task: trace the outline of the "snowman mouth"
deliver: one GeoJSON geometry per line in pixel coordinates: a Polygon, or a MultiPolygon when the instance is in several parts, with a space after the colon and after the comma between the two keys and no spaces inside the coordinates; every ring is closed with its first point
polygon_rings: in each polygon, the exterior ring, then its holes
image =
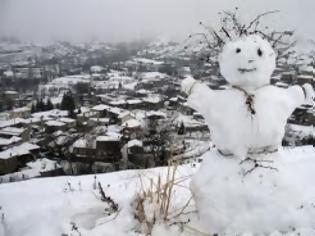
{"type": "Polygon", "coordinates": [[[243,74],[243,73],[247,73],[256,71],[256,68],[246,69],[248,68],[238,68],[238,71],[243,74]]]}

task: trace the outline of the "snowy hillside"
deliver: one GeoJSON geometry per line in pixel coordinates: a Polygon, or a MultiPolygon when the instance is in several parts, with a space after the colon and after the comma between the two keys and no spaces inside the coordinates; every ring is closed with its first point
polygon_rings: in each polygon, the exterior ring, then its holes
{"type": "MultiPolygon", "coordinates": [[[[105,236],[142,235],[134,232],[137,224],[131,210],[131,203],[137,192],[141,192],[140,181],[140,175],[144,182],[147,182],[148,178],[155,178],[160,174],[166,174],[167,168],[157,168],[143,171],[132,170],[98,175],[95,180],[94,175],[34,179],[29,181],[0,185],[0,217],[2,214],[2,222],[0,226],[0,236],[39,236],[43,235],[48,236],[63,235],[107,235],[105,236]],[[105,212],[109,205],[99,199],[101,198],[96,182],[100,182],[104,189],[106,196],[110,197],[119,205],[119,211],[109,215],[105,212]],[[78,232],[72,229],[71,223],[74,223],[78,228],[78,232]]],[[[190,196],[189,190],[185,188],[179,188],[178,193],[176,193],[176,201],[179,201],[178,205],[185,204],[190,196]]],[[[189,166],[183,166],[178,169],[178,178],[191,176],[195,169],[189,166]]],[[[188,180],[180,184],[188,186],[188,180]]]]}
{"type": "MultiPolygon", "coordinates": [[[[123,171],[114,173],[97,175],[96,180],[94,175],[34,179],[27,181],[0,185],[0,214],[1,218],[0,231],[1,236],[24,236],[83,235],[99,235],[114,236],[144,235],[139,232],[143,229],[135,218],[135,210],[134,203],[137,195],[144,189],[153,187],[160,175],[162,183],[169,168],[155,168],[157,169],[123,171]],[[96,182],[101,183],[106,196],[118,205],[118,211],[113,210],[112,201],[102,201],[96,182]]],[[[212,215],[216,215],[218,219],[224,217],[226,223],[230,218],[235,220],[225,227],[226,235],[235,235],[236,229],[243,229],[242,234],[236,235],[267,235],[265,234],[254,234],[255,228],[258,233],[262,233],[264,228],[273,229],[287,221],[292,216],[300,216],[301,229],[292,227],[292,231],[284,235],[313,235],[311,231],[314,225],[312,214],[313,203],[296,201],[303,199],[296,191],[292,196],[292,191],[299,190],[306,200],[315,197],[315,190],[311,188],[315,174],[311,172],[315,167],[315,152],[312,146],[284,150],[282,157],[277,165],[278,171],[270,174],[271,170],[260,169],[242,178],[243,184],[239,182],[240,178],[233,175],[233,166],[236,162],[222,157],[216,161],[213,150],[203,155],[205,166],[211,167],[205,172],[200,172],[205,178],[199,182],[200,184],[213,174],[218,177],[209,188],[205,186],[205,190],[210,190],[210,194],[217,193],[217,198],[213,200],[213,204],[219,204],[228,199],[233,202],[239,202],[238,206],[229,204],[223,213],[216,211],[216,205],[203,207],[211,209],[212,215]],[[239,195],[234,197],[227,194],[235,188],[239,188],[239,195]],[[267,213],[271,215],[269,219],[265,219],[264,224],[259,224],[261,216],[267,213]],[[280,184],[276,195],[274,191],[276,186],[270,187],[275,181],[280,184]],[[279,208],[287,215],[279,218],[279,208]],[[247,190],[251,190],[245,198],[243,194],[247,190]],[[250,218],[245,218],[248,210],[250,218]],[[262,192],[262,190],[271,190],[271,192],[262,192]],[[292,206],[293,202],[301,205],[292,206]],[[273,201],[269,196],[276,197],[273,201]],[[249,204],[245,209],[243,204],[249,204]],[[288,183],[287,189],[283,188],[288,183]],[[260,176],[265,174],[264,179],[260,176]],[[253,207],[255,205],[256,215],[253,207]]],[[[209,221],[209,217],[198,220],[188,187],[192,177],[198,168],[194,163],[178,167],[175,178],[177,182],[174,186],[169,221],[156,221],[157,225],[163,222],[172,227],[167,229],[163,226],[153,226],[153,236],[170,235],[211,235],[215,232],[201,233],[206,231],[200,226],[207,222],[211,225],[217,224],[209,221]]],[[[149,203],[145,203],[145,215],[153,214],[155,206],[149,203]]],[[[282,235],[279,231],[268,235],[282,235]]]]}

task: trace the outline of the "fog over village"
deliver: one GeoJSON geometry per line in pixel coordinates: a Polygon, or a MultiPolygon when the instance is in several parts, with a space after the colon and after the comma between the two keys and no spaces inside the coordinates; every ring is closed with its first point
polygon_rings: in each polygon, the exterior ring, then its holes
{"type": "Polygon", "coordinates": [[[0,236],[39,236],[132,235],[136,236],[241,235],[315,235],[315,195],[312,170],[315,166],[315,109],[314,104],[315,26],[315,2],[311,0],[226,0],[220,1],[188,0],[1,0],[0,5],[0,236]],[[285,104],[286,92],[296,95],[285,104]],[[244,62],[254,63],[255,67],[244,67],[244,62]],[[244,78],[249,85],[230,77],[244,78]],[[237,63],[236,72],[231,71],[237,63]]]}

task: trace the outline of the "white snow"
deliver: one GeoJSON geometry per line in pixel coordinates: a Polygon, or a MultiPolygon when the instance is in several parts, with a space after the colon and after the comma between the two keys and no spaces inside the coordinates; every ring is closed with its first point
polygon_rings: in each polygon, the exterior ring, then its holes
{"type": "Polygon", "coordinates": [[[224,157],[215,151],[210,152],[203,156],[204,161],[201,165],[200,169],[193,178],[191,188],[194,194],[202,225],[207,229],[223,235],[238,235],[238,233],[249,232],[255,235],[268,235],[273,232],[277,231],[282,232],[289,232],[298,229],[308,228],[313,233],[308,235],[314,235],[315,217],[315,209],[314,205],[315,191],[313,185],[315,162],[315,151],[312,146],[292,149],[287,149],[281,152],[266,156],[260,156],[260,164],[268,167],[258,168],[249,173],[247,171],[254,167],[254,163],[250,161],[241,162],[238,158],[230,158],[224,157]],[[276,170],[268,169],[269,167],[276,168],[276,170]]]}
{"type": "Polygon", "coordinates": [[[90,75],[86,74],[81,74],[83,75],[71,75],[63,77],[57,78],[51,81],[50,84],[58,86],[66,86],[75,84],[80,83],[89,83],[90,81],[90,75]]]}
{"type": "Polygon", "coordinates": [[[96,141],[106,141],[104,142],[111,141],[119,141],[121,136],[121,135],[114,133],[112,133],[108,132],[107,135],[102,136],[98,136],[96,139],[96,141]]]}
{"type": "MultiPolygon", "coordinates": [[[[302,236],[314,235],[313,227],[315,223],[315,210],[313,203],[315,192],[313,185],[315,162],[315,153],[313,147],[303,147],[292,149],[285,149],[271,165],[279,170],[258,169],[244,177],[242,174],[251,164],[240,164],[240,159],[228,159],[217,155],[215,150],[206,153],[203,157],[204,161],[199,172],[193,177],[192,190],[198,186],[203,187],[194,192],[201,210],[199,216],[192,212],[194,203],[190,205],[187,215],[191,222],[183,225],[181,233],[178,227],[169,227],[161,222],[154,227],[152,235],[157,236],[172,235],[176,236],[203,235],[212,235],[216,233],[224,233],[228,236],[241,235],[282,235],[286,232],[292,236],[298,233],[302,236]],[[209,199],[198,199],[199,190],[206,194],[209,199]]],[[[106,194],[119,204],[119,214],[108,216],[104,210],[108,205],[99,200],[98,190],[94,190],[94,175],[73,177],[69,176],[63,177],[34,179],[26,181],[0,185],[0,200],[4,217],[4,223],[0,223],[0,227],[6,236],[53,236],[65,233],[76,235],[70,228],[70,222],[74,222],[78,228],[82,236],[92,235],[121,236],[144,236],[135,232],[138,227],[132,211],[132,203],[136,193],[143,188],[138,176],[142,176],[146,186],[150,186],[150,180],[166,174],[168,168],[158,168],[141,171],[133,170],[97,175],[97,181],[100,181],[106,194]]],[[[196,171],[191,165],[179,166],[178,179],[187,179],[175,187],[172,209],[181,209],[191,195],[188,189],[190,178],[196,171]]],[[[148,204],[147,209],[149,216],[154,209],[148,204]]]]}
{"type": "Polygon", "coordinates": [[[95,140],[92,140],[92,142],[88,142],[90,141],[86,138],[81,138],[77,140],[76,140],[73,145],[73,147],[78,148],[94,148],[94,149],[96,148],[96,144],[95,140]]]}
{"type": "Polygon", "coordinates": [[[140,121],[139,121],[136,119],[130,119],[128,120],[123,123],[122,124],[123,127],[133,128],[140,127],[141,125],[140,121]]]}
{"type": "MultiPolygon", "coordinates": [[[[26,181],[0,185],[0,200],[5,219],[3,224],[0,222],[0,229],[4,230],[6,236],[51,236],[62,235],[62,233],[68,233],[75,236],[75,232],[70,232],[70,222],[74,222],[78,227],[82,236],[97,236],[101,235],[112,236],[139,236],[144,234],[136,233],[137,223],[134,218],[131,204],[137,192],[141,192],[141,186],[149,186],[150,182],[148,178],[157,178],[158,175],[165,176],[167,171],[166,167],[141,171],[127,171],[98,175],[96,180],[102,184],[106,195],[110,197],[119,204],[119,210],[118,215],[114,215],[108,216],[104,209],[109,206],[104,202],[100,201],[98,190],[94,190],[94,176],[90,175],[74,177],[60,177],[35,179],[26,181]],[[143,181],[138,177],[142,175],[143,181]]],[[[174,197],[174,202],[177,205],[171,206],[175,213],[184,205],[189,197],[189,190],[187,189],[188,181],[181,181],[181,185],[186,187],[178,187],[174,197]]],[[[193,172],[190,167],[180,167],[178,171],[178,177],[188,178],[193,172]]],[[[163,236],[155,233],[154,236],[163,236]]]]}
{"type": "Polygon", "coordinates": [[[305,97],[301,87],[293,86],[286,89],[270,86],[270,77],[275,67],[275,55],[269,43],[258,36],[252,35],[226,44],[220,57],[220,65],[221,73],[231,85],[223,90],[211,90],[208,86],[188,77],[182,82],[182,90],[189,95],[188,102],[189,106],[201,113],[209,127],[212,140],[218,149],[209,152],[204,155],[200,170],[193,176],[191,188],[198,212],[200,226],[208,232],[224,235],[290,235],[315,235],[315,207],[314,203],[315,191],[312,187],[313,176],[315,165],[315,151],[313,147],[305,147],[282,150],[281,145],[287,120],[295,108],[307,102],[312,102],[313,88],[307,84],[302,86],[306,91],[305,97]]]}
{"type": "Polygon", "coordinates": [[[130,140],[127,145],[128,145],[128,148],[136,146],[141,147],[143,146],[143,142],[141,140],[135,139],[134,140],[130,140]]]}
{"type": "Polygon", "coordinates": [[[179,114],[174,121],[174,124],[178,127],[180,126],[183,121],[184,126],[187,127],[199,127],[204,125],[204,123],[202,123],[194,119],[193,118],[193,117],[181,114],[180,112],[179,114]]]}
{"type": "Polygon", "coordinates": [[[16,136],[20,136],[25,130],[24,128],[8,127],[1,129],[0,132],[2,134],[4,134],[16,136]]]}
{"type": "Polygon", "coordinates": [[[161,111],[150,111],[145,113],[146,117],[154,116],[163,117],[161,118],[166,118],[167,116],[167,114],[161,111]]]}
{"type": "MultiPolygon", "coordinates": [[[[55,161],[50,160],[45,158],[41,159],[39,159],[32,162],[27,163],[27,166],[19,171],[9,174],[1,176],[0,175],[0,180],[5,183],[9,183],[12,178],[15,181],[19,181],[37,177],[41,176],[41,173],[51,171],[62,167],[55,161]]],[[[2,236],[1,233],[0,234],[2,236]]]]}
{"type": "Polygon", "coordinates": [[[90,67],[90,71],[94,73],[99,73],[103,71],[104,69],[104,67],[97,65],[92,66],[90,67]]]}
{"type": "Polygon", "coordinates": [[[306,102],[302,88],[299,86],[293,86],[286,89],[273,86],[269,84],[270,80],[270,76],[274,68],[275,56],[268,42],[257,36],[249,36],[234,42],[228,43],[224,48],[220,60],[221,71],[225,78],[231,85],[240,87],[230,87],[224,90],[212,90],[205,84],[196,82],[193,78],[189,77],[182,82],[182,90],[190,94],[188,101],[189,106],[201,113],[209,127],[214,144],[220,149],[238,156],[246,156],[248,151],[268,147],[276,148],[281,145],[285,130],[284,128],[288,118],[297,107],[306,102]],[[252,103],[247,101],[252,99],[252,103]]]}
{"type": "Polygon", "coordinates": [[[11,111],[18,113],[19,112],[29,112],[32,110],[30,108],[26,107],[20,107],[19,108],[15,108],[11,111]]]}
{"type": "Polygon", "coordinates": [[[66,123],[58,121],[52,120],[48,120],[50,121],[45,122],[45,125],[53,127],[61,127],[66,125],[66,123]]]}
{"type": "Polygon", "coordinates": [[[29,154],[31,150],[39,149],[39,146],[29,143],[22,143],[22,144],[15,146],[4,151],[0,152],[0,159],[10,159],[8,158],[24,155],[29,154]]]}
{"type": "Polygon", "coordinates": [[[47,119],[48,118],[65,117],[68,116],[68,111],[56,109],[51,110],[42,112],[33,113],[32,116],[35,118],[47,119]]]}
{"type": "Polygon", "coordinates": [[[8,139],[6,138],[1,138],[0,136],[0,146],[6,146],[10,145],[14,143],[16,143],[22,140],[22,138],[14,136],[8,139]]]}
{"type": "Polygon", "coordinates": [[[138,84],[138,82],[133,82],[129,83],[125,83],[123,84],[123,88],[129,90],[134,90],[138,84]]]}
{"type": "Polygon", "coordinates": [[[93,107],[92,106],[92,110],[99,111],[103,111],[108,109],[109,107],[110,106],[103,104],[99,104],[101,105],[97,105],[93,107]]]}
{"type": "Polygon", "coordinates": [[[24,123],[26,120],[22,118],[16,118],[14,119],[7,120],[3,121],[0,121],[0,128],[11,126],[16,125],[22,123],[24,123]]]}
{"type": "Polygon", "coordinates": [[[126,101],[124,100],[113,100],[115,101],[111,101],[109,104],[113,106],[122,105],[126,104],[126,101]]]}
{"type": "Polygon", "coordinates": [[[161,97],[158,95],[150,95],[152,96],[145,97],[144,96],[143,101],[149,103],[156,104],[160,102],[161,102],[161,97]]]}
{"type": "Polygon", "coordinates": [[[145,72],[141,74],[141,77],[145,80],[163,79],[169,77],[167,76],[169,75],[158,72],[145,72]]]}
{"type": "Polygon", "coordinates": [[[130,99],[126,101],[128,105],[129,104],[133,105],[136,104],[140,104],[143,102],[139,99],[130,99]]]}
{"type": "Polygon", "coordinates": [[[250,35],[252,36],[243,37],[237,40],[227,43],[224,47],[220,56],[219,62],[220,66],[221,73],[228,82],[233,85],[239,86],[245,89],[255,89],[270,83],[270,79],[271,75],[275,68],[275,63],[276,55],[271,46],[268,42],[257,35],[250,35]]]}
{"type": "Polygon", "coordinates": [[[71,118],[66,117],[62,117],[57,120],[59,121],[68,124],[66,123],[71,123],[69,124],[74,123],[75,123],[76,120],[71,118]]]}
{"type": "Polygon", "coordinates": [[[160,65],[164,63],[162,61],[158,61],[145,58],[134,58],[133,60],[138,63],[145,64],[160,65]]]}
{"type": "Polygon", "coordinates": [[[14,72],[10,70],[3,72],[3,75],[7,77],[13,77],[14,76],[14,72]]]}

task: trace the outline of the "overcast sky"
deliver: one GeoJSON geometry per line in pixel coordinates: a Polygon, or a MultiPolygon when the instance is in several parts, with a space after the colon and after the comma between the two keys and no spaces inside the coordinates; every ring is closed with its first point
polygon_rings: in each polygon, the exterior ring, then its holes
{"type": "Polygon", "coordinates": [[[201,20],[215,27],[217,25],[218,11],[232,9],[236,6],[240,6],[240,12],[244,20],[255,17],[256,14],[269,10],[280,9],[281,13],[269,18],[269,23],[278,28],[284,28],[295,29],[300,38],[315,38],[315,0],[310,0],[0,0],[0,35],[10,34],[29,40],[42,41],[63,39],[68,40],[82,41],[95,38],[110,41],[121,41],[137,39],[145,37],[152,37],[161,36],[173,39],[179,39],[190,33],[198,31],[198,22],[201,20]]]}

